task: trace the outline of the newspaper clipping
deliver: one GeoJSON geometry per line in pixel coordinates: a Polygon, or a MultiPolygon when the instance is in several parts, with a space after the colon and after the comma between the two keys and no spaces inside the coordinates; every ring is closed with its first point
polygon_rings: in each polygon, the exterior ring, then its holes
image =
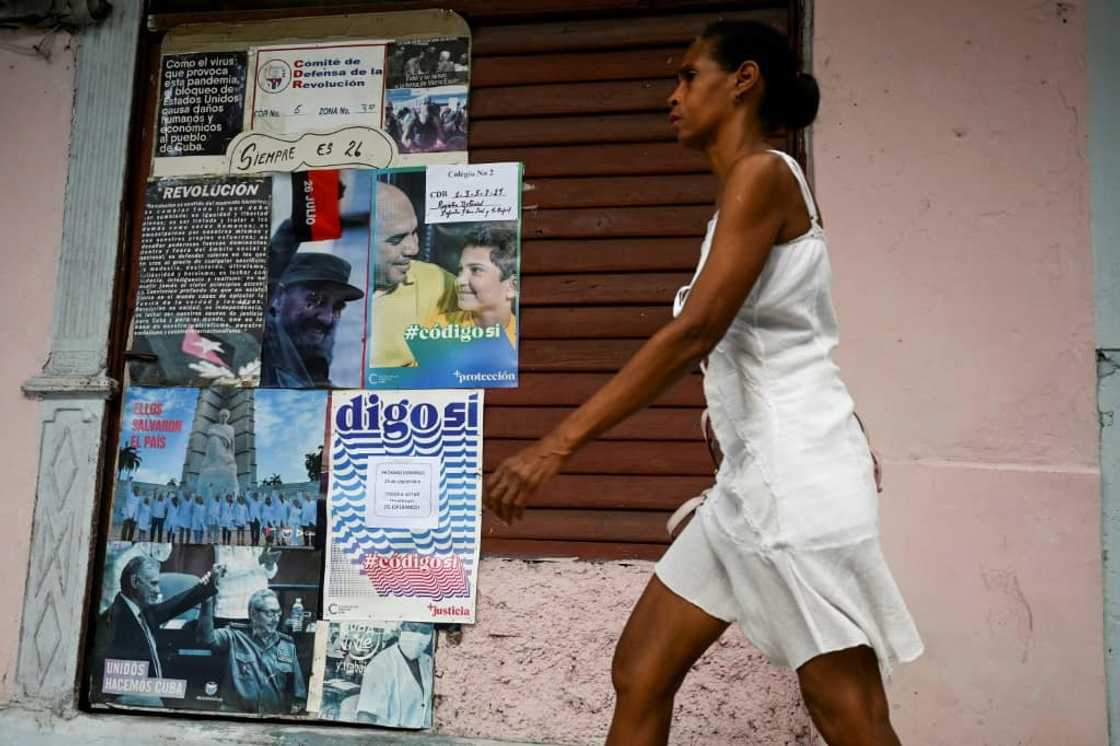
{"type": "Polygon", "coordinates": [[[327,635],[322,655],[317,652],[311,686],[311,699],[319,702],[318,719],[401,728],[428,728],[432,724],[434,628],[432,624],[413,622],[324,622],[318,627],[317,636],[327,635]]]}
{"type": "Polygon", "coordinates": [[[470,40],[465,37],[397,41],[389,45],[387,68],[388,76],[387,87],[391,89],[406,88],[430,88],[453,85],[466,85],[470,80],[469,51],[470,40]]]}
{"type": "Polygon", "coordinates": [[[131,380],[142,385],[207,385],[254,386],[260,378],[260,350],[266,280],[265,269],[271,199],[269,177],[182,180],[166,179],[150,182],[146,192],[139,264],[139,283],[133,329],[133,361],[130,367],[131,380]]]}
{"type": "Polygon", "coordinates": [[[331,395],[330,456],[327,512],[328,534],[324,588],[325,620],[345,621],[376,619],[397,621],[474,622],[479,542],[482,428],[482,391],[445,390],[376,392],[336,391],[331,395]]]}
{"type": "Polygon", "coordinates": [[[387,88],[384,127],[403,155],[467,151],[470,40],[465,37],[399,41],[389,45],[387,64],[387,88]]]}

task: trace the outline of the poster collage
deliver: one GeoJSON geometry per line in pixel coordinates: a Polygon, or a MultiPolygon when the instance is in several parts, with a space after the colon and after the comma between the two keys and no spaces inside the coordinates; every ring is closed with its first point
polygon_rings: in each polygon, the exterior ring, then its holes
{"type": "Polygon", "coordinates": [[[521,165],[466,163],[469,37],[407,38],[163,55],[153,173],[145,193],[136,302],[90,680],[93,705],[338,721],[415,729],[431,727],[437,624],[474,623],[478,576],[484,388],[517,386],[521,165]],[[370,142],[382,143],[381,162],[370,162],[370,142]],[[247,150],[254,165],[238,168],[247,150]]]}

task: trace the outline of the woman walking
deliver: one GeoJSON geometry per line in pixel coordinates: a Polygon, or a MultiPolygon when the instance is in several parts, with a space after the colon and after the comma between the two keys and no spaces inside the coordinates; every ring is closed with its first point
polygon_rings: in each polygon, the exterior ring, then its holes
{"type": "Polygon", "coordinates": [[[694,662],[734,621],[773,663],[795,669],[810,716],[830,746],[889,746],[901,743],[892,728],[881,677],[894,662],[912,660],[922,652],[921,641],[881,552],[878,538],[877,467],[831,353],[837,342],[825,238],[806,179],[794,159],[767,147],[767,137],[812,123],[820,97],[814,78],[801,72],[784,36],[767,26],[750,22],[720,22],[710,25],[684,56],[670,101],[670,122],[681,144],[704,152],[719,183],[719,195],[692,283],[677,293],[673,320],[653,336],[609,383],[541,440],[502,463],[487,482],[486,503],[503,521],[516,520],[539,485],[555,474],[573,452],[649,403],[687,372],[701,364],[712,427],[723,456],[715,484],[660,562],[622,632],[611,670],[618,698],[607,744],[664,744],[668,740],[674,695],[694,662]]]}

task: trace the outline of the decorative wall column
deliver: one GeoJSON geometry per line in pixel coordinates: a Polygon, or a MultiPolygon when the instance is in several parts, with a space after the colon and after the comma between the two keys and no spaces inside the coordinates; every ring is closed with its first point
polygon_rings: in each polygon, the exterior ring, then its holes
{"type": "Polygon", "coordinates": [[[1091,171],[1091,224],[1093,248],[1098,368],[1098,406],[1101,430],[1100,456],[1102,517],[1104,641],[1110,744],[1120,746],[1120,217],[1115,207],[1120,191],[1120,138],[1117,134],[1116,121],[1120,114],[1120,49],[1114,41],[1120,30],[1120,0],[1094,0],[1089,3],[1088,73],[1090,107],[1089,130],[1089,160],[1091,171]]]}
{"type": "Polygon", "coordinates": [[[106,369],[115,275],[121,248],[127,153],[142,3],[121,2],[104,22],[77,33],[76,87],[65,207],[49,357],[42,374],[27,381],[23,391],[41,398],[40,456],[27,579],[13,698],[21,704],[65,712],[74,710],[82,633],[89,587],[89,566],[93,551],[95,503],[98,492],[106,400],[115,393],[118,384],[107,376],[106,369]]]}

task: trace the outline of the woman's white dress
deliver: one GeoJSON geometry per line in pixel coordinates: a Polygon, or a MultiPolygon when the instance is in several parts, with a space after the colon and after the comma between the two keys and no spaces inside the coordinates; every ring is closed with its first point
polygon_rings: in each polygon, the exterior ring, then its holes
{"type": "MultiPolygon", "coordinates": [[[[656,566],[656,574],[673,592],[718,618],[739,623],[751,642],[775,664],[796,668],[818,654],[870,644],[887,675],[893,662],[914,660],[922,651],[922,642],[884,558],[879,543],[878,501],[868,443],[855,417],[853,402],[830,355],[839,338],[830,292],[831,275],[824,236],[813,200],[798,163],[785,154],[773,150],[787,162],[798,181],[813,224],[807,233],[788,243],[775,245],[757,281],[720,342],[709,355],[703,380],[711,422],[723,456],[714,486],[692,520],[656,566]]],[[[719,213],[709,223],[696,275],[703,269],[719,213]]],[[[679,291],[673,314],[679,314],[687,300],[687,286],[679,291]]]]}

